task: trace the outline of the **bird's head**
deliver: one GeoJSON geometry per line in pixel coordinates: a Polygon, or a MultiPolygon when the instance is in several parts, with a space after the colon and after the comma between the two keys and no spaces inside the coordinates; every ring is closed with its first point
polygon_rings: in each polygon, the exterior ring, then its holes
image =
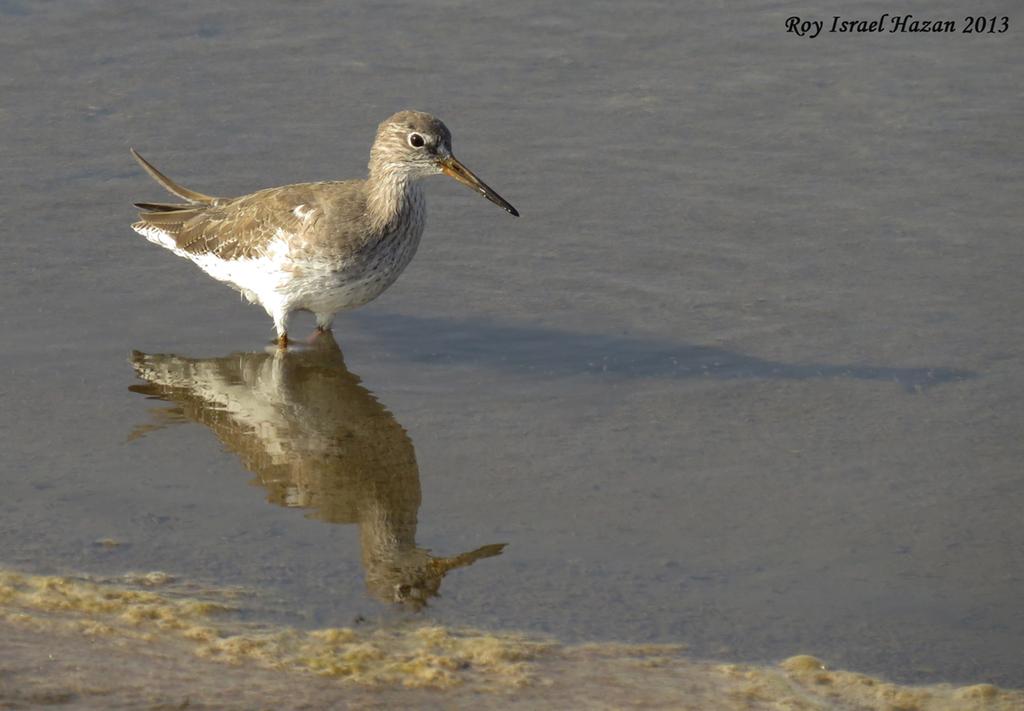
{"type": "Polygon", "coordinates": [[[441,120],[427,113],[407,110],[394,114],[379,125],[371,153],[369,166],[371,174],[389,174],[414,179],[444,173],[482,195],[514,216],[519,216],[518,211],[462,164],[452,153],[450,131],[441,120]]]}

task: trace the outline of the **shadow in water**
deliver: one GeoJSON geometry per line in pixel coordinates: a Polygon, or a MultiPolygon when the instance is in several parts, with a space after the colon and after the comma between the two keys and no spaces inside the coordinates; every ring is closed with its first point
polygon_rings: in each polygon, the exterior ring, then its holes
{"type": "Polygon", "coordinates": [[[330,334],[324,334],[310,347],[200,359],[134,352],[130,361],[145,384],[130,386],[131,391],[171,403],[172,407],[154,411],[155,421],[135,428],[132,439],[172,424],[195,421],[208,426],[228,450],[236,454],[268,492],[268,500],[281,506],[311,509],[309,516],[336,524],[358,523],[367,586],[373,596],[420,610],[438,592],[444,576],[452,570],[501,553],[505,544],[491,544],[451,557],[435,557],[415,543],[421,492],[414,447],[405,430],[345,366],[341,351],[330,334]]]}
{"type": "Polygon", "coordinates": [[[691,345],[663,340],[576,332],[525,326],[505,326],[477,320],[454,321],[449,319],[376,313],[352,315],[360,325],[388,351],[421,363],[471,363],[520,371],[536,376],[555,376],[590,374],[629,378],[669,378],[710,377],[720,379],[786,379],[841,378],[893,382],[912,392],[939,384],[972,378],[977,374],[966,370],[938,367],[906,367],[817,363],[795,364],[763,359],[716,347],[691,345]]]}

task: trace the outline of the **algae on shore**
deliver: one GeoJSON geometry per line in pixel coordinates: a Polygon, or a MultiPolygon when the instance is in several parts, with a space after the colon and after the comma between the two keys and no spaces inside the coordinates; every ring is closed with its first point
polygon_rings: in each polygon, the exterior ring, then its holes
{"type": "Polygon", "coordinates": [[[164,573],[104,581],[80,577],[39,576],[0,570],[0,630],[7,643],[0,647],[0,704],[41,703],[47,699],[73,700],[80,706],[188,701],[191,706],[246,707],[254,697],[281,709],[329,703],[397,702],[425,707],[442,706],[472,697],[477,707],[528,707],[540,703],[593,707],[760,709],[901,709],[927,711],[986,709],[1005,711],[1024,707],[1024,692],[982,684],[958,687],[947,684],[907,687],[853,672],[832,670],[811,655],[795,655],[775,666],[727,664],[685,658],[681,646],[602,643],[567,645],[525,634],[446,628],[424,622],[388,628],[333,628],[309,630],[242,622],[234,614],[245,597],[237,591],[183,586],[164,573]],[[108,673],[117,664],[126,669],[124,674],[108,673]]]}

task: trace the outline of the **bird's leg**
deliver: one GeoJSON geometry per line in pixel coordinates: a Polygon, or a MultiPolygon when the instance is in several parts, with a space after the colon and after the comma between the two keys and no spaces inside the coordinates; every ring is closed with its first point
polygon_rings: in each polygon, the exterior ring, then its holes
{"type": "Polygon", "coordinates": [[[316,313],[316,328],[315,330],[309,339],[309,343],[314,343],[322,334],[330,332],[333,319],[333,313],[316,313]]]}
{"type": "Polygon", "coordinates": [[[334,314],[330,313],[316,313],[316,331],[318,334],[330,331],[333,321],[334,314]]]}
{"type": "Polygon", "coordinates": [[[289,341],[287,334],[287,323],[289,314],[287,310],[283,308],[269,309],[267,309],[274,321],[275,328],[277,335],[275,342],[278,347],[282,349],[287,348],[289,341]]]}

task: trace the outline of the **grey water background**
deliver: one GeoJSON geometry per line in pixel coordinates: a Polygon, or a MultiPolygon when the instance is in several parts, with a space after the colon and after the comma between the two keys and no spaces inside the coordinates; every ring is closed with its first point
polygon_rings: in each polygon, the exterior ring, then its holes
{"type": "MultiPolygon", "coordinates": [[[[440,554],[506,541],[505,553],[450,575],[426,614],[442,622],[549,632],[564,640],[682,641],[697,656],[766,661],[806,651],[841,666],[910,681],[961,680],[1024,686],[1024,542],[1021,485],[1024,415],[1021,137],[1023,16],[1015,3],[980,3],[970,13],[1011,17],[1003,35],[823,35],[811,41],[784,32],[788,15],[830,18],[832,9],[812,3],[284,3],[44,3],[0,2],[0,374],[0,564],[25,570],[110,575],[142,569],[257,589],[280,619],[297,624],[348,624],[356,614],[386,623],[391,613],[365,595],[355,526],[334,526],[270,504],[238,460],[199,424],[174,426],[128,441],[157,404],[131,392],[130,350],[213,357],[262,349],[272,333],[264,312],[130,231],[133,200],[165,198],[129,157],[129,144],[190,188],[228,196],[283,183],[362,175],[375,125],[393,111],[411,106],[438,114],[453,130],[456,155],[523,212],[517,221],[444,177],[429,181],[428,233],[409,271],[378,301],[335,323],[348,366],[407,429],[415,446],[423,494],[417,541],[440,554]]],[[[962,3],[900,3],[901,11],[962,21],[962,3]]],[[[845,2],[843,16],[874,19],[890,5],[845,2]]]]}

